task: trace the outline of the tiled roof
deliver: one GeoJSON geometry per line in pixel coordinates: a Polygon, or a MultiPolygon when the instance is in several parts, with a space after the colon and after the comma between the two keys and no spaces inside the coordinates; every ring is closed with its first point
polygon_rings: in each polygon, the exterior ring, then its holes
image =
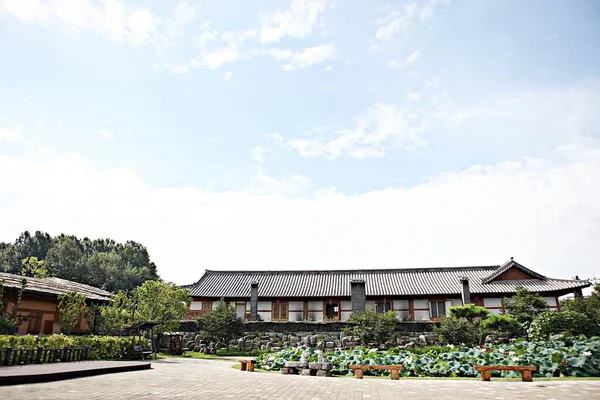
{"type": "Polygon", "coordinates": [[[350,282],[356,280],[365,280],[366,296],[404,296],[450,294],[460,295],[462,291],[461,277],[469,278],[470,293],[475,294],[498,293],[514,293],[517,285],[521,285],[533,292],[568,292],[574,289],[590,286],[590,282],[585,280],[567,280],[547,278],[534,272],[540,279],[483,282],[505,265],[499,266],[435,268],[409,269],[351,270],[303,271],[221,271],[207,270],[200,280],[190,289],[192,297],[200,297],[221,298],[250,297],[251,281],[258,281],[258,296],[263,297],[350,297],[350,282]]]}
{"type": "Polygon", "coordinates": [[[512,268],[515,268],[520,270],[526,274],[535,278],[542,280],[546,278],[544,276],[533,271],[529,269],[518,263],[511,257],[511,259],[502,265],[498,268],[491,274],[483,279],[483,283],[488,283],[492,281],[503,273],[512,268]]]}
{"type": "MultiPolygon", "coordinates": [[[[88,299],[93,300],[108,301],[110,298],[110,293],[104,290],[91,286],[55,277],[42,279],[27,277],[27,284],[25,287],[25,293],[30,293],[47,294],[56,296],[74,291],[85,295],[88,299]]],[[[0,278],[5,288],[20,288],[23,277],[19,275],[4,273],[0,273],[0,278]]]]}

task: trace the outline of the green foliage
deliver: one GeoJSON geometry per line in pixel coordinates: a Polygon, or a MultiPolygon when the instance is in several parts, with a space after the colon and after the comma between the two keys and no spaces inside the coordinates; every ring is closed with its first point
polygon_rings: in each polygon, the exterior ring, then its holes
{"type": "MultiPolygon", "coordinates": [[[[95,360],[120,359],[127,356],[132,343],[132,337],[98,336],[68,336],[61,334],[54,335],[41,335],[37,336],[31,335],[20,336],[8,335],[0,335],[0,349],[10,347],[15,350],[24,349],[35,349],[39,347],[43,347],[49,349],[60,349],[66,347],[77,348],[90,347],[90,359],[95,360]]],[[[151,348],[150,344],[147,340],[136,337],[135,343],[145,348],[151,348]]]]}
{"type": "Polygon", "coordinates": [[[584,335],[588,336],[600,335],[600,328],[596,322],[590,320],[585,314],[572,311],[564,311],[560,312],[546,311],[535,318],[531,324],[529,331],[529,338],[537,340],[543,340],[555,334],[576,335],[584,335]]]}
{"type": "Polygon", "coordinates": [[[452,317],[443,319],[438,327],[434,327],[434,331],[439,337],[442,342],[453,345],[465,345],[469,346],[474,345],[478,342],[479,337],[477,328],[473,323],[464,318],[455,318],[452,317]]]}
{"type": "MultiPolygon", "coordinates": [[[[131,241],[124,243],[118,243],[111,239],[80,239],[75,236],[61,235],[52,238],[48,233],[37,232],[33,235],[26,231],[21,234],[14,243],[0,243],[0,271],[19,274],[22,268],[22,260],[35,257],[39,263],[43,261],[49,275],[102,288],[109,291],[123,290],[130,291],[147,280],[153,280],[158,279],[155,265],[150,259],[147,249],[139,243],[131,241]]],[[[33,276],[32,272],[25,272],[29,276],[33,276]]]]}
{"type": "MultiPolygon", "coordinates": [[[[585,339],[581,338],[572,338],[568,340],[557,336],[548,341],[530,342],[523,341],[483,348],[452,347],[437,348],[421,353],[400,349],[393,349],[382,351],[362,347],[352,350],[338,350],[325,353],[326,359],[334,365],[333,373],[341,375],[352,375],[349,365],[403,365],[404,369],[400,373],[404,376],[439,377],[475,377],[480,375],[473,368],[477,365],[535,365],[539,368],[533,375],[537,377],[575,376],[580,377],[600,377],[600,338],[585,339]]],[[[309,361],[316,361],[317,357],[315,349],[303,346],[296,348],[287,348],[278,352],[259,355],[257,359],[257,367],[268,370],[279,370],[284,367],[285,361],[298,361],[303,351],[308,351],[310,355],[309,361]]],[[[513,371],[492,372],[495,376],[520,377],[520,373],[513,371]]],[[[365,374],[378,375],[389,375],[389,371],[366,371],[365,374]]]]}
{"type": "Polygon", "coordinates": [[[58,296],[59,304],[58,306],[59,316],[58,320],[61,326],[60,329],[63,334],[70,334],[71,330],[78,324],[81,316],[85,314],[87,310],[86,303],[86,296],[83,294],[75,292],[69,292],[58,296]]]}
{"type": "Polygon", "coordinates": [[[38,258],[34,256],[29,256],[31,257],[24,258],[21,262],[22,267],[21,271],[21,275],[23,276],[37,278],[41,279],[49,277],[49,274],[44,264],[45,264],[44,260],[38,260],[38,258]]]}
{"type": "MultiPolygon", "coordinates": [[[[0,335],[5,334],[14,334],[17,330],[17,326],[23,321],[28,318],[22,318],[17,315],[18,308],[22,298],[23,293],[27,284],[26,278],[21,279],[21,286],[17,293],[17,298],[10,310],[5,312],[3,307],[0,308],[0,335]]],[[[3,299],[4,289],[4,281],[0,279],[0,299],[3,299]]]]}
{"type": "Polygon", "coordinates": [[[522,326],[512,315],[508,314],[502,315],[492,315],[481,321],[479,327],[482,334],[495,333],[508,333],[513,334],[522,331],[522,326]]]}
{"type": "Polygon", "coordinates": [[[203,314],[197,317],[197,324],[200,330],[200,335],[205,339],[209,341],[220,342],[224,342],[242,334],[243,330],[243,319],[238,317],[233,307],[229,306],[222,298],[217,304],[213,311],[203,314]]]}
{"type": "Polygon", "coordinates": [[[120,332],[124,327],[143,322],[155,322],[159,324],[156,328],[158,334],[171,331],[176,331],[179,326],[182,317],[191,301],[188,289],[183,289],[171,283],[156,281],[147,281],[128,294],[122,291],[118,292],[111,300],[111,304],[100,306],[101,322],[101,332],[120,332]]]}
{"type": "Polygon", "coordinates": [[[348,322],[352,323],[352,327],[344,328],[344,332],[353,336],[359,337],[362,344],[375,343],[383,343],[393,338],[398,322],[395,312],[390,311],[383,313],[379,313],[373,308],[368,308],[362,313],[351,313],[348,322]]]}
{"type": "Polygon", "coordinates": [[[464,318],[472,322],[479,320],[484,319],[491,313],[486,308],[481,306],[477,306],[473,304],[466,304],[468,305],[450,307],[448,311],[451,318],[464,318]]]}
{"type": "Polygon", "coordinates": [[[566,300],[562,303],[561,307],[563,311],[572,311],[581,313],[587,316],[587,318],[596,323],[600,325],[600,284],[595,286],[595,287],[590,297],[584,298],[577,297],[573,299],[566,300]]]}
{"type": "Polygon", "coordinates": [[[503,298],[502,302],[504,307],[509,314],[513,315],[516,320],[526,329],[528,328],[534,318],[547,310],[547,305],[543,298],[537,293],[530,293],[527,289],[522,286],[517,286],[515,295],[509,298],[503,298]]]}

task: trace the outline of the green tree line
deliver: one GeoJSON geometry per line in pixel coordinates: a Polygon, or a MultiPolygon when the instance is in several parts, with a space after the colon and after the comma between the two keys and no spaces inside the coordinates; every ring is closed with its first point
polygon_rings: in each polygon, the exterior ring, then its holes
{"type": "Polygon", "coordinates": [[[151,261],[147,249],[141,244],[134,241],[119,243],[112,239],[91,239],[86,237],[81,239],[73,235],[61,234],[57,236],[52,236],[47,233],[36,231],[33,235],[26,230],[12,243],[0,242],[0,272],[20,274],[25,264],[30,265],[34,259],[36,263],[43,262],[43,266],[50,276],[61,278],[101,288],[111,292],[121,290],[130,291],[148,280],[159,280],[156,269],[156,265],[151,261]]]}

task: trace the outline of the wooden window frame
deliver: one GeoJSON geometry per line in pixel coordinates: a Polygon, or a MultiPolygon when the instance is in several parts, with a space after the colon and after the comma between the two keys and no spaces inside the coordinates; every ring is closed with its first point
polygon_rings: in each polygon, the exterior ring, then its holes
{"type": "Polygon", "coordinates": [[[323,321],[326,322],[336,322],[341,320],[341,300],[331,298],[333,299],[328,299],[323,301],[323,321]],[[330,304],[337,304],[338,309],[337,314],[337,318],[333,318],[329,319],[327,316],[327,306],[330,304]]]}
{"type": "Polygon", "coordinates": [[[375,303],[375,311],[378,313],[385,313],[385,312],[394,310],[393,305],[393,301],[390,299],[383,299],[379,300],[375,300],[374,305],[375,303]],[[384,305],[383,307],[384,311],[380,312],[379,309],[379,305],[382,304],[384,305]],[[388,304],[389,306],[388,310],[386,311],[385,309],[385,304],[388,304]]]}
{"type": "Polygon", "coordinates": [[[212,305],[213,307],[212,300],[202,300],[202,306],[201,311],[208,312],[212,311],[212,305]]]}
{"type": "Polygon", "coordinates": [[[430,320],[434,320],[432,321],[439,320],[445,318],[447,312],[446,301],[444,300],[439,300],[435,299],[437,300],[429,300],[429,314],[430,320]],[[432,304],[436,303],[436,309],[437,317],[432,316],[432,304]],[[439,315],[439,303],[443,304],[444,308],[444,312],[442,316],[439,315]]]}
{"type": "Polygon", "coordinates": [[[285,300],[284,301],[278,300],[276,300],[271,302],[271,320],[274,321],[289,321],[289,301],[285,300]],[[281,306],[285,304],[285,318],[281,318],[281,306]],[[278,307],[278,313],[276,316],[276,312],[275,308],[276,304],[278,307]]]}

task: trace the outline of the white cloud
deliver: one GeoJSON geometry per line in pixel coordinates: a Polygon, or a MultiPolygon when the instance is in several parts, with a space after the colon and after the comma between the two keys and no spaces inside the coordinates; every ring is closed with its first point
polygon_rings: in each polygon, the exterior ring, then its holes
{"type": "Polygon", "coordinates": [[[173,64],[168,64],[164,66],[171,72],[175,74],[183,74],[188,72],[190,67],[186,64],[179,65],[173,64]]]}
{"type": "Polygon", "coordinates": [[[225,81],[226,82],[230,82],[233,74],[232,72],[227,72],[223,73],[223,78],[225,81]]]}
{"type": "Polygon", "coordinates": [[[69,35],[77,35],[89,32],[97,34],[115,43],[128,43],[136,47],[151,43],[157,43],[162,40],[163,33],[158,30],[162,20],[147,8],[130,8],[126,6],[119,0],[107,0],[100,2],[89,0],[53,0],[46,2],[35,0],[4,0],[4,12],[11,14],[26,23],[37,24],[49,28],[55,28],[69,35]]]}
{"type": "Polygon", "coordinates": [[[302,38],[308,35],[317,24],[321,15],[325,13],[329,2],[326,0],[292,0],[289,8],[266,13],[263,17],[260,32],[260,41],[264,43],[272,43],[280,41],[284,36],[288,36],[296,38],[302,38]]]}
{"type": "Polygon", "coordinates": [[[478,166],[439,175],[414,187],[393,187],[350,196],[335,190],[318,191],[307,197],[298,196],[310,187],[308,179],[299,175],[289,178],[276,178],[259,169],[252,185],[241,190],[217,192],[191,187],[154,188],[129,169],[100,167],[78,156],[62,155],[0,156],[0,202],[4,215],[0,230],[0,241],[12,241],[23,230],[41,230],[56,234],[65,233],[91,237],[109,237],[122,241],[131,239],[146,244],[162,278],[183,284],[195,281],[202,275],[202,268],[221,269],[285,269],[391,268],[498,264],[513,256],[529,268],[556,277],[600,275],[597,262],[600,257],[600,185],[593,184],[600,181],[600,145],[595,139],[565,143],[557,154],[548,154],[548,159],[513,159],[509,162],[478,166]],[[199,244],[203,249],[191,265],[188,250],[199,244]],[[56,193],[39,203],[39,193],[56,193]]]}
{"type": "Polygon", "coordinates": [[[181,36],[184,32],[185,28],[193,22],[197,15],[197,11],[194,7],[183,1],[179,1],[173,10],[172,15],[166,22],[166,32],[169,37],[173,39],[181,36]]]}
{"type": "Polygon", "coordinates": [[[111,124],[111,121],[107,119],[105,119],[101,121],[101,124],[111,124]]]}
{"type": "Polygon", "coordinates": [[[113,136],[112,132],[106,129],[100,129],[98,133],[99,133],[99,135],[103,137],[108,139],[113,137],[113,136]]]}
{"type": "Polygon", "coordinates": [[[329,43],[303,49],[302,51],[294,52],[287,50],[274,50],[272,54],[276,59],[286,61],[288,62],[281,67],[285,71],[290,71],[299,68],[305,68],[322,63],[332,58],[336,51],[336,45],[329,43]]]}
{"type": "Polygon", "coordinates": [[[256,145],[258,146],[253,146],[251,150],[252,155],[252,159],[258,162],[264,162],[264,154],[270,151],[270,148],[263,146],[262,146],[256,145]]]}
{"type": "Polygon", "coordinates": [[[240,52],[236,44],[232,43],[227,46],[219,48],[215,50],[207,52],[204,52],[197,58],[190,60],[189,66],[196,68],[201,66],[205,66],[211,69],[216,69],[226,64],[235,62],[243,58],[243,56],[240,52]]]}
{"type": "Polygon", "coordinates": [[[4,127],[0,126],[0,141],[3,141],[11,143],[19,143],[24,141],[24,138],[20,129],[16,127],[4,127]]]}
{"type": "Polygon", "coordinates": [[[377,30],[375,37],[380,42],[387,42],[393,39],[401,32],[405,35],[409,35],[412,29],[416,26],[435,16],[436,12],[440,9],[450,4],[450,0],[429,0],[423,5],[415,2],[407,4],[400,10],[395,8],[391,9],[388,16],[378,22],[380,26],[377,30]]]}
{"type": "Polygon", "coordinates": [[[332,71],[333,67],[331,66],[327,66],[325,69],[325,71],[332,71]]]}
{"type": "Polygon", "coordinates": [[[421,136],[424,127],[421,121],[411,114],[393,104],[377,103],[368,108],[358,117],[353,127],[334,130],[323,128],[304,138],[293,138],[285,140],[281,140],[280,144],[285,147],[294,149],[304,158],[324,157],[330,159],[345,157],[360,159],[383,157],[391,143],[397,147],[412,148],[425,145],[426,141],[421,136]]]}
{"type": "Polygon", "coordinates": [[[397,69],[412,65],[413,64],[417,62],[420,57],[422,53],[422,50],[417,50],[409,55],[404,61],[390,61],[389,65],[392,69],[393,68],[397,69]]]}

